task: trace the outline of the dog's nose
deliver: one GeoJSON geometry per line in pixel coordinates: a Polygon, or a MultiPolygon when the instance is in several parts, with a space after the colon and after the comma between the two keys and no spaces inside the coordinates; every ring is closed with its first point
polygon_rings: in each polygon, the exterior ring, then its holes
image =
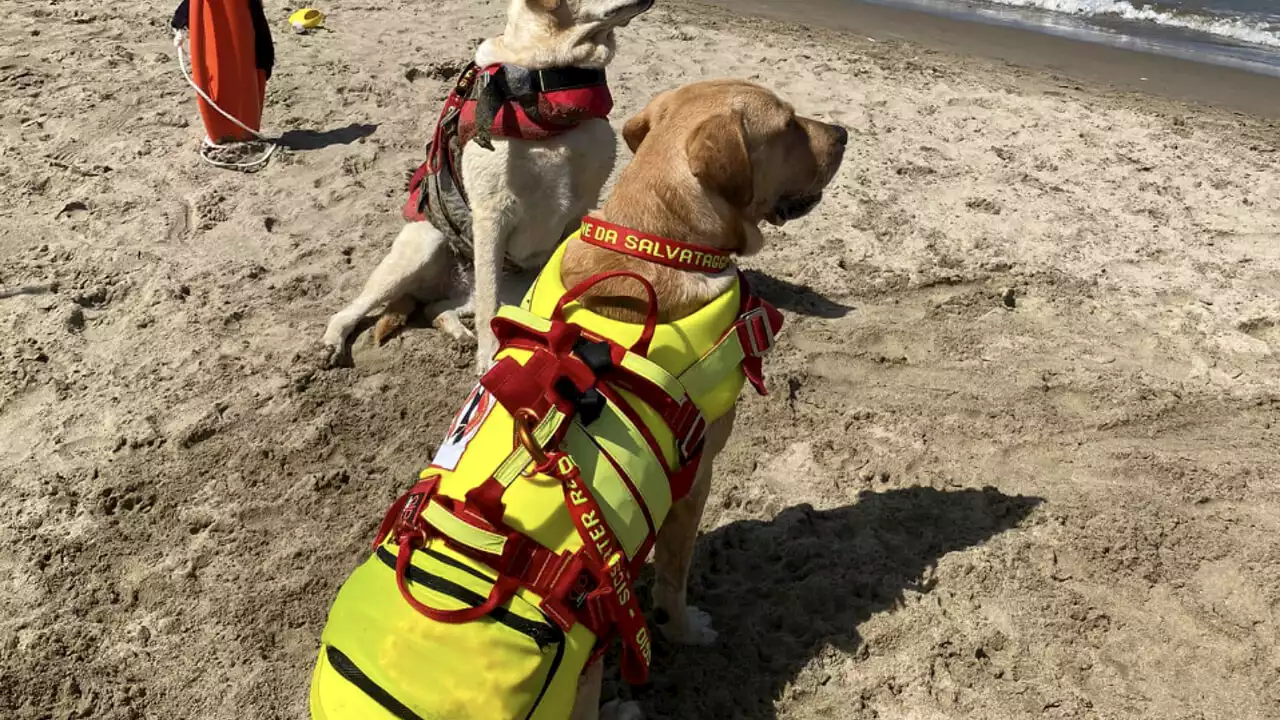
{"type": "Polygon", "coordinates": [[[836,133],[836,142],[842,147],[848,146],[847,145],[849,135],[847,129],[839,125],[833,125],[836,133]]]}

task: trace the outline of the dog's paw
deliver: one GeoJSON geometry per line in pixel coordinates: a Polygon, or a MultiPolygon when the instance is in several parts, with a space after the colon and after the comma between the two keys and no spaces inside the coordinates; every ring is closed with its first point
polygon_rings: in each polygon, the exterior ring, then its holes
{"type": "Polygon", "coordinates": [[[432,322],[435,327],[451,337],[456,341],[467,343],[476,341],[474,333],[462,323],[461,316],[458,311],[448,310],[440,313],[432,322]]]}
{"type": "Polygon", "coordinates": [[[719,635],[713,628],[710,614],[694,606],[687,606],[683,621],[673,617],[667,622],[658,626],[666,639],[679,644],[704,646],[713,644],[719,635]]]}
{"type": "Polygon", "coordinates": [[[613,700],[600,707],[599,720],[644,720],[644,714],[638,703],[630,701],[613,700]]]}
{"type": "Polygon", "coordinates": [[[315,362],[322,369],[332,369],[342,367],[349,367],[353,366],[353,360],[350,352],[344,343],[333,345],[326,343],[319,344],[315,352],[315,362]]]}

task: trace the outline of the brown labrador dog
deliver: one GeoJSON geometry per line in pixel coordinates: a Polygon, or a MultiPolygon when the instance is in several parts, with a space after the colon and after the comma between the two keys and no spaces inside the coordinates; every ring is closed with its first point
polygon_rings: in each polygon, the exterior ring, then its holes
{"type": "MultiPolygon", "coordinates": [[[[760,252],[764,242],[759,223],[766,221],[779,226],[814,209],[841,164],[849,135],[844,128],[797,115],[793,107],[765,88],[738,79],[695,83],[659,94],[624,126],[623,135],[635,158],[621,175],[607,203],[591,217],[647,233],[746,256],[760,252]]],[[[713,462],[731,434],[735,414],[731,411],[708,428],[702,460],[691,493],[672,508],[658,533],[656,547],[655,617],[668,640],[691,644],[710,644],[716,636],[707,614],[686,603],[686,585],[697,530],[710,487],[713,462]]],[[[638,259],[574,240],[565,252],[561,279],[568,288],[597,273],[627,269],[648,279],[656,291],[662,322],[687,316],[729,289],[736,277],[732,267],[716,275],[684,271],[638,259]]],[[[610,280],[595,286],[583,300],[593,311],[621,320],[641,320],[647,302],[634,281],[610,280]]],[[[574,711],[575,720],[597,718],[602,670],[599,661],[583,675],[574,711]]],[[[643,717],[635,705],[611,703],[600,715],[618,719],[643,717]]]]}

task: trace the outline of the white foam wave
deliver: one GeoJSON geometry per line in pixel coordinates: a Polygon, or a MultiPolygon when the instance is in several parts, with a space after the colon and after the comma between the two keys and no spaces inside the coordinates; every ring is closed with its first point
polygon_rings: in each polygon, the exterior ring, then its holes
{"type": "Polygon", "coordinates": [[[1276,47],[1280,47],[1280,31],[1271,29],[1263,24],[1238,18],[1216,17],[1186,14],[1176,14],[1147,6],[1137,7],[1123,0],[986,0],[993,3],[1017,7],[1035,8],[1079,16],[1113,16],[1129,20],[1150,22],[1166,26],[1202,32],[1255,44],[1276,47]]]}

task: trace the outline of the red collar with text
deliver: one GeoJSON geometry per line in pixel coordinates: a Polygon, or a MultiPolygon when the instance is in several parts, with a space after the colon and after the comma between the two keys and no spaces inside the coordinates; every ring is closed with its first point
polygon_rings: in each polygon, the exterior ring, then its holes
{"type": "Polygon", "coordinates": [[[726,269],[733,262],[728,251],[685,243],[641,232],[594,218],[584,217],[579,235],[580,239],[592,245],[680,270],[712,274],[716,274],[726,269]]]}

